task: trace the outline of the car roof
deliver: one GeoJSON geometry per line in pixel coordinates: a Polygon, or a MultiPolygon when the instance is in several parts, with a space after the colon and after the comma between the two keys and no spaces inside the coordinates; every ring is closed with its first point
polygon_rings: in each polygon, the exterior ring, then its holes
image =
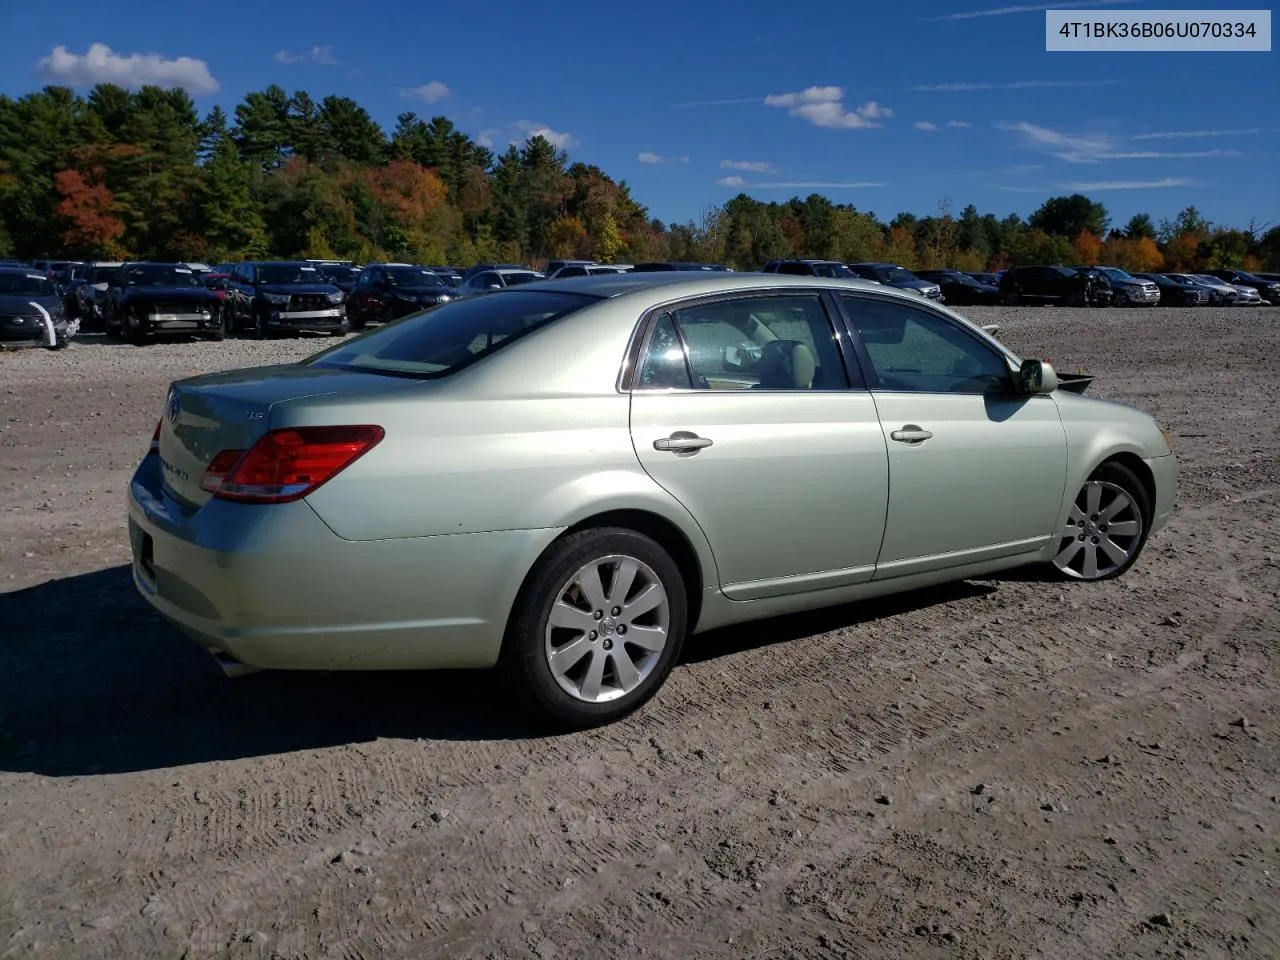
{"type": "Polygon", "coordinates": [[[601,274],[541,281],[520,286],[521,290],[560,290],[594,296],[605,299],[641,293],[659,288],[673,298],[771,288],[802,287],[869,291],[901,298],[905,301],[918,304],[920,297],[862,280],[827,278],[748,272],[708,271],[702,272],[666,271],[637,273],[601,274]]]}
{"type": "Polygon", "coordinates": [[[541,271],[535,270],[530,268],[518,267],[503,267],[484,272],[493,272],[501,275],[527,273],[541,274],[541,271]]]}
{"type": "MultiPolygon", "coordinates": [[[[8,275],[30,275],[34,268],[20,265],[4,264],[0,266],[0,273],[8,275]]],[[[40,279],[47,279],[41,276],[40,279]]]]}

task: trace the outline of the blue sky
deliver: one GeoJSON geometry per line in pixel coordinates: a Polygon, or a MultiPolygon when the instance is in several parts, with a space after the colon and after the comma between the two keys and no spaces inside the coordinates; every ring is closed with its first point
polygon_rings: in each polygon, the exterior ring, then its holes
{"type": "MultiPolygon", "coordinates": [[[[229,112],[245,93],[268,85],[355,97],[389,131],[401,111],[448,115],[460,128],[498,147],[541,130],[579,159],[627,181],[656,218],[684,221],[743,190],[765,201],[818,192],[887,218],[900,210],[929,215],[947,198],[957,212],[970,201],[984,212],[1027,214],[1049,196],[1079,190],[1106,204],[1116,222],[1143,210],[1159,219],[1193,203],[1212,221],[1236,225],[1277,220],[1280,74],[1275,53],[1049,53],[1044,50],[1044,6],[1032,0],[925,0],[887,5],[850,3],[653,2],[612,7],[492,1],[473,7],[386,0],[369,8],[339,0],[215,5],[178,0],[131,0],[132,11],[107,12],[99,0],[64,0],[56,5],[4,2],[0,11],[0,91],[16,96],[54,81],[85,89],[96,79],[187,86],[202,111],[219,102],[229,112]]],[[[1242,3],[1101,2],[1054,4],[1065,9],[1230,9],[1242,3]]]]}

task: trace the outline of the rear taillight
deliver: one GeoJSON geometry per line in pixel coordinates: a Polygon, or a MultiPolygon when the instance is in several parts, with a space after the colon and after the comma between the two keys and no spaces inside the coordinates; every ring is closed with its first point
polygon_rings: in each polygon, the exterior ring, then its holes
{"type": "Polygon", "coordinates": [[[159,420],[157,423],[151,439],[149,448],[148,455],[159,453],[159,442],[163,420],[159,420]]]}
{"type": "Polygon", "coordinates": [[[384,436],[383,427],[372,425],[304,427],[273,430],[264,435],[247,451],[226,450],[213,457],[200,486],[218,499],[255,503],[282,503],[304,497],[347,467],[379,442],[384,436]]]}

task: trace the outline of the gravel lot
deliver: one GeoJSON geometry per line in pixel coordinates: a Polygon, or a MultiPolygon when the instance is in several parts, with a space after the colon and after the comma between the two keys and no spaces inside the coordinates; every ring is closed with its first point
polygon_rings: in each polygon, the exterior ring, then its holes
{"type": "Polygon", "coordinates": [[[205,656],[152,616],[130,585],[123,502],[127,478],[147,443],[170,379],[197,372],[298,358],[331,341],[172,343],[139,348],[81,341],[65,352],[0,354],[0,957],[564,957],[1280,957],[1280,692],[1276,646],[1280,628],[1280,438],[1277,433],[1280,309],[1108,310],[970,309],[1019,351],[1099,376],[1091,392],[1144,407],[1172,428],[1183,471],[1178,514],[1126,579],[1092,586],[1045,583],[1030,572],[726,631],[693,640],[664,690],[641,714],[610,728],[560,738],[536,735],[483,675],[256,675],[228,682],[205,656]]]}

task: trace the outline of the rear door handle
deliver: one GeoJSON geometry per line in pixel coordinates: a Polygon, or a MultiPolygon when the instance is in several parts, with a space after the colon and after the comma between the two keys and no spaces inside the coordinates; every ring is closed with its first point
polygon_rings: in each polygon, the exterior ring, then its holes
{"type": "Polygon", "coordinates": [[[908,424],[897,430],[891,432],[890,436],[892,440],[910,444],[920,443],[933,437],[933,433],[913,424],[908,424]]]}
{"type": "Polygon", "coordinates": [[[701,437],[689,431],[676,431],[668,437],[654,440],[653,445],[654,449],[660,451],[673,452],[679,455],[687,456],[713,444],[711,439],[701,437]]]}

